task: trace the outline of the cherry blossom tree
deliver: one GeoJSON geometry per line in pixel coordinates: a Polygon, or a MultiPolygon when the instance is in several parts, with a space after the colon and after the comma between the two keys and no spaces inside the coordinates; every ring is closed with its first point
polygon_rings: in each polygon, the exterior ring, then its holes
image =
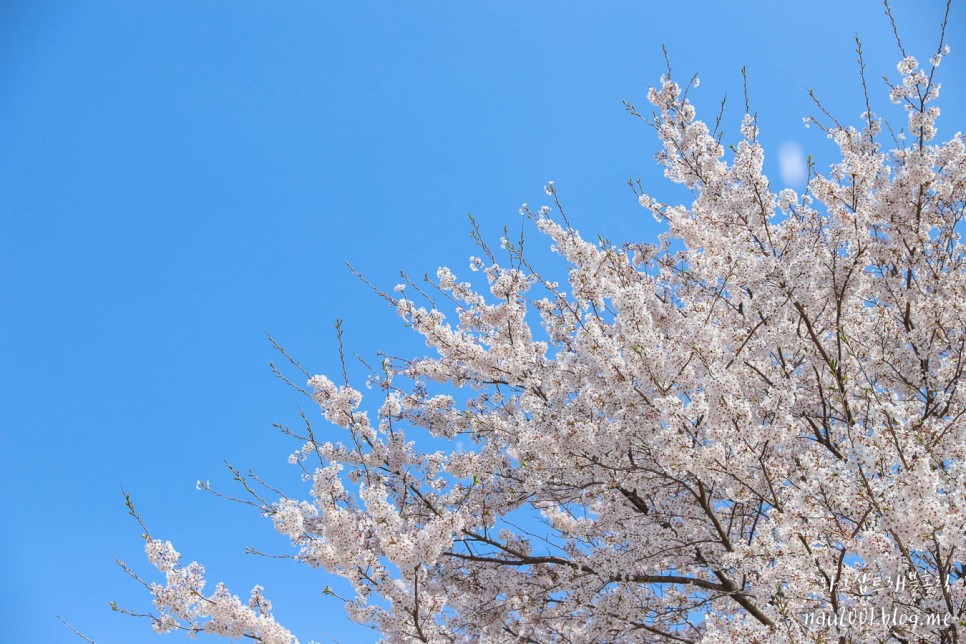
{"type": "MultiPolygon", "coordinates": [[[[468,267],[489,285],[481,290],[442,267],[428,290],[412,281],[380,294],[426,342],[433,355],[417,359],[387,358],[368,380],[372,406],[347,382],[305,373],[305,390],[343,437],[325,441],[307,417],[291,460],[310,486],[304,498],[290,498],[236,470],[236,478],[278,531],[290,539],[297,561],[345,577],[355,594],[342,599],[351,619],[374,625],[387,641],[454,641],[957,642],[966,636],[966,392],[962,384],[966,335],[966,272],[959,230],[966,206],[966,146],[961,135],[937,142],[936,71],[949,48],[942,42],[926,65],[904,52],[889,97],[907,111],[907,130],[883,146],[882,120],[868,108],[857,127],[842,125],[825,112],[805,123],[820,128],[838,147],[842,158],[824,174],[811,164],[805,192],[771,189],[754,115],[744,115],[739,143],[726,147],[718,130],[698,119],[688,94],[698,83],[679,84],[669,73],[648,94],[649,110],[627,109],[657,131],[665,177],[694,194],[689,205],[663,203],[632,184],[641,205],[667,227],[656,244],[589,242],[569,224],[552,183],[545,188],[553,206],[521,210],[570,266],[565,283],[555,282],[532,266],[522,244],[505,238],[496,250],[475,234],[481,251],[468,267]]],[[[165,576],[165,584],[145,582],[155,600],[154,626],[274,642],[295,641],[276,621],[258,587],[246,604],[220,585],[206,596],[201,565],[183,563],[171,544],[147,535],[147,556],[165,576]]]]}

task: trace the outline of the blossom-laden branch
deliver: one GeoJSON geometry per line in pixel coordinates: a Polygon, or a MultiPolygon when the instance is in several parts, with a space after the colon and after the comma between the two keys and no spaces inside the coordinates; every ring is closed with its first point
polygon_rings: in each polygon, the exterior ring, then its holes
{"type": "Polygon", "coordinates": [[[204,567],[197,562],[181,565],[181,556],[170,542],[151,537],[143,521],[137,512],[129,495],[125,494],[125,502],[130,514],[144,530],[145,551],[151,564],[165,576],[165,584],[148,583],[122,561],[116,563],[151,593],[156,613],[140,613],[111,604],[113,610],[129,615],[149,619],[154,630],[159,633],[181,630],[193,637],[200,633],[216,635],[233,639],[244,638],[266,644],[298,644],[298,640],[286,629],[276,622],[271,612],[272,604],[264,597],[261,585],[253,587],[246,605],[220,582],[209,596],[204,594],[206,584],[204,567]]]}

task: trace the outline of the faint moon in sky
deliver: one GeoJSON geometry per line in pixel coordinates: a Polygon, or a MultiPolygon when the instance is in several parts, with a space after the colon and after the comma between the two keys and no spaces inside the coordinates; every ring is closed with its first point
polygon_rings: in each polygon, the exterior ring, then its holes
{"type": "Polygon", "coordinates": [[[778,152],[778,160],[780,177],[785,186],[792,187],[798,187],[805,183],[807,176],[807,168],[803,151],[801,147],[797,142],[791,141],[785,141],[780,146],[778,152]]]}

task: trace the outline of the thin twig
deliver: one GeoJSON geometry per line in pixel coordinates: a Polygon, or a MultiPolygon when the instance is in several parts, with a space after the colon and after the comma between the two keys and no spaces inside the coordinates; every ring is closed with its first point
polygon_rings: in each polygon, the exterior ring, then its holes
{"type": "Polygon", "coordinates": [[[91,644],[96,644],[96,642],[83,634],[70,624],[66,619],[59,615],[56,615],[57,619],[63,623],[67,627],[76,635],[85,641],[91,644]]]}

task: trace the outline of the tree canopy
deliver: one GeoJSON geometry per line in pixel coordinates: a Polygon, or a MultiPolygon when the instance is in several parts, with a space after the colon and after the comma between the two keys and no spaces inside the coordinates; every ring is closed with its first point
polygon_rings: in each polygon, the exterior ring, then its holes
{"type": "MultiPolygon", "coordinates": [[[[648,94],[649,110],[627,109],[658,133],[665,176],[694,195],[689,205],[663,203],[632,183],[640,205],[667,227],[656,243],[589,242],[570,225],[552,182],[546,189],[551,206],[521,210],[570,266],[565,283],[555,282],[532,265],[521,242],[505,238],[493,249],[477,231],[480,253],[468,266],[487,280],[484,290],[441,267],[427,290],[413,281],[381,294],[433,350],[428,358],[386,358],[368,381],[374,403],[343,379],[305,373],[305,391],[343,438],[327,441],[307,417],[292,459],[310,486],[304,498],[284,497],[267,484],[235,472],[250,501],[290,539],[298,561],[349,580],[355,595],[343,598],[350,618],[374,625],[387,641],[924,641],[959,642],[965,617],[966,397],[962,383],[966,337],[966,273],[959,233],[966,203],[966,147],[960,134],[939,143],[936,70],[949,49],[943,41],[926,65],[904,52],[888,97],[906,110],[907,125],[885,145],[882,119],[868,108],[857,126],[843,125],[824,110],[806,121],[832,138],[842,158],[824,173],[810,163],[805,191],[775,190],[765,174],[756,117],[746,110],[737,142],[728,146],[719,127],[699,119],[688,97],[697,80],[682,85],[668,72],[648,94]]],[[[295,639],[274,620],[259,587],[245,603],[221,586],[205,595],[202,566],[182,563],[172,544],[147,534],[147,554],[166,582],[152,585],[154,626],[276,642],[295,639]]]]}

